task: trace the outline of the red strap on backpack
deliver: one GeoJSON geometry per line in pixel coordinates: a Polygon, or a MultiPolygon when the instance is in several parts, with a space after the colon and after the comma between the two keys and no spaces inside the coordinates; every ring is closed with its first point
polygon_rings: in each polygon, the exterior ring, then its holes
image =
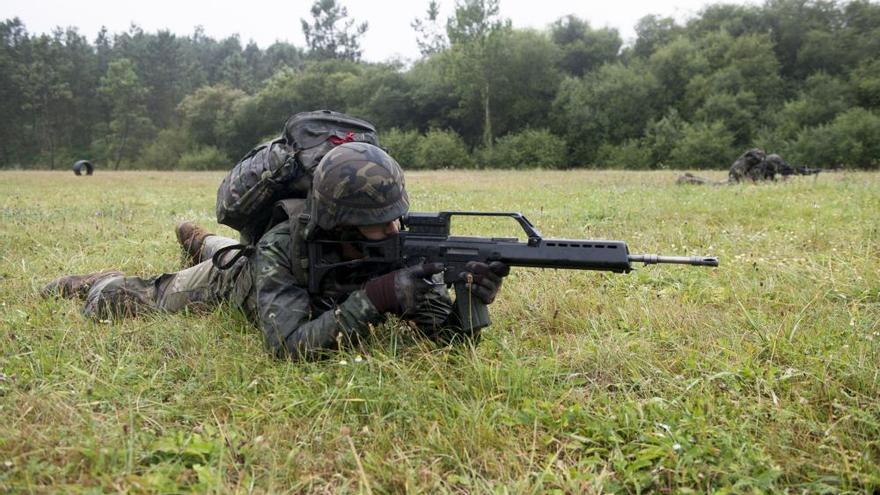
{"type": "Polygon", "coordinates": [[[349,131],[345,136],[341,138],[337,136],[331,136],[328,140],[335,146],[341,145],[341,144],[354,141],[355,137],[353,132],[349,131]]]}

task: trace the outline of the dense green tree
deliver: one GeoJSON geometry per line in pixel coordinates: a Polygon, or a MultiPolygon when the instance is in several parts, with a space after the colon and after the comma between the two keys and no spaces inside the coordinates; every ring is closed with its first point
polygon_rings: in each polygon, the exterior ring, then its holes
{"type": "Polygon", "coordinates": [[[403,73],[398,63],[365,65],[357,77],[346,79],[345,86],[339,88],[345,100],[345,109],[349,112],[367,119],[380,129],[399,127],[412,127],[416,124],[411,111],[413,107],[411,84],[403,73]]]}
{"type": "Polygon", "coordinates": [[[831,74],[837,74],[841,72],[846,63],[846,56],[841,56],[841,44],[839,38],[829,31],[813,30],[806,34],[797,55],[798,72],[802,74],[822,71],[831,74]]]}
{"type": "Polygon", "coordinates": [[[858,100],[860,105],[866,108],[880,108],[880,58],[876,58],[872,60],[867,60],[862,63],[850,73],[850,78],[855,89],[858,100]]]}
{"type": "Polygon", "coordinates": [[[739,152],[734,148],[734,136],[722,122],[700,122],[693,124],[686,124],[682,130],[681,136],[670,154],[668,166],[677,169],[701,169],[724,168],[729,167],[739,152]]]}
{"type": "Polygon", "coordinates": [[[107,27],[102,27],[96,36],[94,43],[96,62],[96,71],[98,75],[105,74],[113,55],[113,44],[111,36],[106,28],[107,27]]]}
{"type": "Polygon", "coordinates": [[[456,114],[456,109],[458,105],[455,88],[455,81],[447,75],[446,68],[448,64],[446,60],[450,55],[449,51],[444,51],[429,58],[418,61],[403,75],[411,89],[412,106],[408,112],[412,119],[414,128],[424,132],[432,128],[449,128],[464,129],[460,119],[456,114]]]}
{"type": "Polygon", "coordinates": [[[211,62],[213,66],[212,76],[209,80],[209,84],[213,84],[222,83],[238,89],[250,89],[245,86],[252,84],[251,77],[252,69],[246,65],[246,60],[242,53],[242,48],[239,36],[236,34],[223,39],[216,47],[211,62]]]}
{"type": "Polygon", "coordinates": [[[697,43],[686,37],[679,37],[656,49],[648,59],[648,67],[656,79],[660,88],[659,105],[664,107],[669,106],[674,107],[681,111],[685,111],[684,104],[684,98],[688,83],[699,75],[707,75],[710,71],[709,63],[697,43]]]}
{"type": "Polygon", "coordinates": [[[490,83],[494,88],[492,104],[492,121],[493,137],[517,132],[530,127],[548,127],[550,123],[549,119],[550,109],[562,79],[562,74],[557,68],[560,55],[560,50],[545,34],[531,30],[509,30],[499,33],[499,41],[493,56],[496,63],[496,68],[491,75],[490,83]]]}
{"type": "Polygon", "coordinates": [[[243,91],[223,85],[204,87],[184,98],[177,108],[181,123],[181,128],[195,145],[210,146],[222,150],[230,155],[235,154],[238,150],[231,144],[235,133],[234,118],[237,108],[247,96],[243,91]]]}
{"type": "Polygon", "coordinates": [[[837,116],[832,122],[801,131],[791,149],[794,161],[808,165],[822,167],[843,166],[876,169],[880,166],[880,116],[863,108],[855,107],[837,116]]]}
{"type": "Polygon", "coordinates": [[[447,74],[455,83],[455,88],[459,98],[459,114],[466,119],[478,111],[482,116],[482,143],[484,147],[492,148],[494,137],[492,114],[493,102],[497,88],[493,77],[501,67],[498,58],[494,56],[503,48],[503,34],[511,29],[509,21],[503,21],[499,16],[498,0],[458,0],[453,16],[447,20],[447,35],[451,44],[449,56],[445,58],[447,74]]]}
{"type": "Polygon", "coordinates": [[[304,62],[304,55],[302,50],[292,45],[286,43],[276,42],[269,46],[261,58],[261,64],[259,74],[257,79],[260,81],[266,80],[279,70],[286,67],[293,69],[300,68],[304,62]]]}
{"type": "Polygon", "coordinates": [[[367,30],[368,26],[366,22],[358,24],[352,19],[346,20],[348,13],[345,7],[337,4],[335,0],[315,0],[311,8],[312,22],[310,23],[303,19],[301,21],[302,28],[311,56],[317,59],[337,58],[346,60],[357,61],[361,58],[360,38],[367,30]]]}
{"type": "Polygon", "coordinates": [[[416,41],[422,56],[428,56],[442,51],[446,49],[448,44],[445,34],[445,30],[439,17],[439,3],[435,0],[431,0],[428,5],[424,18],[416,18],[411,23],[411,27],[416,31],[416,41]]]}
{"type": "Polygon", "coordinates": [[[644,58],[648,57],[658,48],[673,40],[683,33],[683,28],[675,23],[674,19],[667,17],[663,18],[653,15],[649,15],[641,18],[637,23],[635,27],[637,38],[632,50],[635,56],[644,58]]]}
{"type": "Polygon", "coordinates": [[[145,101],[149,110],[148,114],[153,122],[160,127],[165,127],[173,124],[174,110],[181,99],[192,89],[185,84],[187,66],[180,41],[175,35],[166,30],[162,30],[153,35],[146,35],[142,33],[144,46],[139,51],[139,58],[134,60],[138,67],[137,74],[142,83],[147,89],[145,101]]]}
{"type": "Polygon", "coordinates": [[[767,20],[760,7],[751,5],[740,5],[724,3],[717,3],[705,7],[698,16],[690,20],[687,24],[687,33],[693,37],[700,37],[708,33],[722,31],[735,37],[750,34],[762,34],[767,32],[769,28],[767,20]]]}
{"type": "Polygon", "coordinates": [[[854,0],[842,4],[841,22],[843,29],[838,34],[840,41],[837,45],[841,47],[840,57],[846,60],[848,66],[856,66],[864,62],[877,59],[877,55],[880,51],[880,4],[866,0],[854,0]]]}
{"type": "Polygon", "coordinates": [[[217,41],[205,35],[203,27],[198,25],[192,34],[186,38],[183,44],[183,49],[189,66],[187,73],[188,87],[196,88],[219,82],[219,62],[215,56],[219,45],[217,41]]]}
{"type": "Polygon", "coordinates": [[[617,30],[608,28],[595,30],[591,28],[588,22],[573,15],[569,15],[555,21],[551,27],[551,39],[561,48],[562,52],[559,64],[562,70],[572,75],[579,76],[604,64],[615,61],[623,43],[617,30]]]}
{"type": "Polygon", "coordinates": [[[255,72],[246,59],[240,52],[233,52],[226,57],[222,62],[220,71],[221,77],[221,82],[231,87],[253,92],[256,88],[255,72]]]}
{"type": "Polygon", "coordinates": [[[282,68],[271,78],[265,82],[261,90],[251,98],[243,99],[236,107],[230,149],[237,155],[242,154],[259,141],[279,135],[287,119],[294,113],[319,109],[347,110],[346,89],[355,85],[355,80],[363,74],[363,66],[349,61],[332,59],[318,62],[308,62],[300,69],[282,68]]]}
{"type": "Polygon", "coordinates": [[[565,16],[543,30],[515,29],[499,13],[497,0],[459,0],[441,35],[438,2],[428,2],[424,17],[413,22],[424,56],[410,64],[359,62],[359,37],[364,32],[335,0],[314,1],[314,23],[307,23],[309,51],[279,41],[265,49],[232,35],[218,40],[207,36],[201,26],[185,37],[165,31],[147,32],[135,25],[120,34],[101,29],[91,43],[74,28],[59,27],[46,34],[29,35],[19,19],[0,22],[0,165],[54,167],[78,157],[106,159],[120,166],[215,167],[220,155],[235,159],[263,139],[277,136],[290,114],[327,107],[359,115],[376,123],[382,136],[391,127],[416,166],[428,166],[424,142],[434,142],[443,149],[465,149],[469,160],[444,160],[444,165],[499,165],[493,144],[527,146],[530,140],[553,141],[528,129],[546,128],[567,143],[569,164],[635,167],[684,166],[690,152],[713,156],[714,166],[728,166],[720,158],[758,144],[794,157],[809,155],[872,168],[870,133],[880,106],[880,4],[867,0],[769,0],[761,5],[712,4],[682,25],[669,18],[647,16],[638,21],[636,43],[621,50],[620,36],[611,29],[592,29],[586,19],[565,16]],[[700,145],[699,139],[721,139],[700,145]]]}
{"type": "Polygon", "coordinates": [[[42,35],[31,40],[30,57],[22,87],[24,91],[24,110],[30,121],[30,139],[39,145],[40,156],[47,160],[50,169],[54,169],[57,163],[59,147],[65,143],[68,131],[66,117],[70,116],[74,107],[74,97],[69,76],[73,72],[72,61],[65,58],[60,31],[56,30],[52,36],[42,35]]]}
{"type": "Polygon", "coordinates": [[[106,158],[113,163],[113,169],[119,169],[122,160],[134,160],[137,151],[153,134],[153,125],[148,116],[145,103],[148,91],[142,84],[136,73],[132,62],[123,58],[111,62],[106,75],[101,79],[98,91],[105,98],[112,109],[113,118],[107,125],[106,135],[99,140],[99,146],[106,150],[106,158]]]}
{"type": "Polygon", "coordinates": [[[503,29],[492,35],[493,39],[486,43],[486,50],[491,54],[490,71],[474,72],[483,70],[472,57],[475,53],[474,47],[451,49],[416,64],[409,73],[413,95],[411,108],[415,110],[414,126],[422,130],[432,127],[453,127],[472,146],[479,144],[488,148],[486,138],[517,131],[531,125],[547,126],[549,110],[562,76],[556,66],[560,50],[545,34],[534,31],[503,29]],[[473,67],[463,82],[459,75],[473,67]],[[488,95],[488,116],[486,109],[488,95]]]}
{"type": "Polygon", "coordinates": [[[732,94],[724,91],[710,94],[694,115],[696,121],[710,122],[714,121],[723,123],[734,137],[734,145],[743,147],[747,147],[751,143],[754,133],[759,125],[768,120],[769,116],[762,114],[762,108],[758,104],[758,100],[755,94],[749,91],[742,91],[732,94]]]}
{"type": "Polygon", "coordinates": [[[674,108],[670,108],[664,116],[658,120],[653,120],[647,125],[642,145],[649,154],[647,158],[648,164],[655,164],[659,166],[667,166],[673,149],[681,139],[687,123],[674,108]]]}
{"type": "Polygon", "coordinates": [[[24,83],[27,75],[24,47],[28,42],[26,30],[18,18],[0,22],[0,72],[0,165],[15,164],[22,162],[25,147],[23,130],[25,123],[29,120],[25,111],[26,100],[24,83]]]}
{"type": "Polygon", "coordinates": [[[681,107],[684,114],[705,122],[717,121],[723,123],[733,135],[736,146],[748,146],[752,139],[755,129],[769,122],[780,104],[779,100],[783,93],[783,82],[778,73],[779,67],[772,50],[772,45],[767,35],[745,35],[735,38],[724,31],[718,31],[705,36],[701,41],[711,72],[696,74],[687,84],[681,107]]]}
{"type": "MultiPolygon", "coordinates": [[[[92,44],[74,29],[57,29],[50,34],[30,37],[19,20],[3,22],[1,32],[3,43],[0,59],[0,149],[0,163],[41,163],[53,168],[60,161],[89,156],[89,149],[92,144],[100,156],[116,156],[106,148],[112,140],[106,135],[113,121],[121,122],[110,98],[98,91],[102,77],[106,76],[112,61],[128,59],[143,91],[141,95],[148,119],[162,128],[176,128],[178,115],[175,110],[183,99],[204,84],[226,82],[247,91],[255,91],[260,83],[282,66],[299,67],[302,62],[302,50],[287,44],[277,43],[263,53],[252,43],[243,49],[236,35],[219,41],[207,37],[199,27],[191,37],[180,37],[165,31],[149,33],[134,25],[125,32],[112,35],[102,28],[92,44]]],[[[124,150],[125,160],[129,159],[140,143],[129,139],[124,150]]]]}
{"type": "Polygon", "coordinates": [[[829,122],[838,115],[853,106],[854,98],[852,89],[848,81],[820,72],[810,76],[806,81],[804,86],[797,98],[787,102],[774,120],[778,135],[788,139],[792,138],[804,128],[812,127],[829,122]]]}
{"type": "Polygon", "coordinates": [[[768,26],[768,31],[773,42],[773,46],[782,74],[786,77],[803,78],[814,71],[810,69],[802,69],[798,64],[798,54],[806,42],[809,34],[815,30],[830,32],[839,22],[839,14],[834,1],[818,0],[766,0],[761,13],[768,26]]]}
{"type": "Polygon", "coordinates": [[[70,106],[62,117],[57,132],[65,149],[79,157],[86,156],[92,139],[92,123],[100,118],[100,110],[92,104],[97,98],[96,89],[100,78],[93,50],[86,38],[78,33],[76,29],[69,28],[57,33],[60,51],[59,56],[65,61],[58,69],[65,71],[60,75],[68,84],[71,95],[70,106]]]}
{"type": "Polygon", "coordinates": [[[646,124],[660,112],[655,97],[659,91],[657,79],[642,66],[628,66],[620,63],[606,65],[581,79],[569,78],[563,82],[553,104],[556,132],[565,137],[572,151],[573,165],[582,166],[594,163],[598,148],[604,142],[618,144],[629,138],[636,138],[642,135],[646,124]]]}

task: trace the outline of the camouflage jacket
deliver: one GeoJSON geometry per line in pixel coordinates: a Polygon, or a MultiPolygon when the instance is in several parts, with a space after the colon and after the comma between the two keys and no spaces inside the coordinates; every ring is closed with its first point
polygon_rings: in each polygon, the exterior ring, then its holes
{"type": "Polygon", "coordinates": [[[728,180],[732,183],[744,181],[744,180],[757,181],[765,179],[762,164],[765,156],[763,151],[759,149],[752,149],[741,155],[730,167],[728,180]]]}
{"type": "MultiPolygon", "coordinates": [[[[369,333],[371,325],[376,326],[385,320],[385,315],[379,313],[367,297],[362,287],[365,281],[382,273],[357,274],[347,271],[343,279],[339,277],[327,281],[320,295],[312,295],[293,273],[292,264],[300,260],[292,260],[293,242],[304,243],[304,239],[293,239],[288,223],[282,222],[269,230],[261,237],[250,260],[255,292],[253,313],[256,317],[268,347],[278,356],[288,356],[294,359],[315,359],[323,353],[357,341],[369,333]]],[[[445,287],[441,283],[425,304],[412,314],[402,316],[413,323],[429,337],[441,337],[457,319],[445,287]]]]}
{"type": "Polygon", "coordinates": [[[775,180],[775,176],[782,173],[786,170],[790,170],[791,166],[777,154],[768,154],[763,163],[762,162],[764,177],[767,180],[775,180]]]}

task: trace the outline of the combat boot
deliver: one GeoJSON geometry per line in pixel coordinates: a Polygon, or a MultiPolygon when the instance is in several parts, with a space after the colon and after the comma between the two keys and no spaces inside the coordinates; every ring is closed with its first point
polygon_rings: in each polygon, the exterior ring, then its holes
{"type": "Polygon", "coordinates": [[[201,252],[205,238],[214,234],[209,232],[192,222],[185,221],[178,224],[175,229],[177,239],[186,256],[188,262],[188,266],[193,266],[201,262],[201,252]]]}
{"type": "Polygon", "coordinates": [[[104,271],[82,275],[71,275],[58,278],[53,280],[42,288],[41,293],[44,297],[51,297],[76,298],[85,299],[91,287],[100,281],[106,278],[116,276],[122,276],[124,273],[117,271],[104,271]]]}

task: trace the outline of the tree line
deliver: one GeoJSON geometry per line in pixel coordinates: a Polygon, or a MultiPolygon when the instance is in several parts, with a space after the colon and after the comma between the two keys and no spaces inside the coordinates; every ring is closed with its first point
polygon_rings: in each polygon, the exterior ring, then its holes
{"type": "Polygon", "coordinates": [[[162,30],[151,34],[134,25],[127,32],[111,34],[102,29],[92,42],[72,27],[32,35],[18,18],[0,22],[0,167],[66,168],[77,159],[91,159],[102,168],[225,169],[258,142],[278,135],[285,120],[294,112],[327,108],[366,118],[378,126],[381,143],[407,168],[473,167],[526,168],[612,167],[617,168],[725,168],[748,147],[761,147],[802,165],[880,169],[880,5],[868,1],[768,0],[762,5],[711,4],[685,23],[648,14],[636,24],[636,41],[625,45],[617,29],[591,27],[589,21],[569,14],[542,30],[518,29],[500,15],[498,0],[457,0],[453,15],[442,20],[436,0],[428,3],[424,15],[410,24],[422,55],[415,63],[361,61],[360,39],[369,26],[349,18],[345,7],[334,0],[315,0],[310,19],[301,19],[306,47],[278,42],[264,49],[235,35],[217,41],[198,29],[186,37],[162,30]]]}

